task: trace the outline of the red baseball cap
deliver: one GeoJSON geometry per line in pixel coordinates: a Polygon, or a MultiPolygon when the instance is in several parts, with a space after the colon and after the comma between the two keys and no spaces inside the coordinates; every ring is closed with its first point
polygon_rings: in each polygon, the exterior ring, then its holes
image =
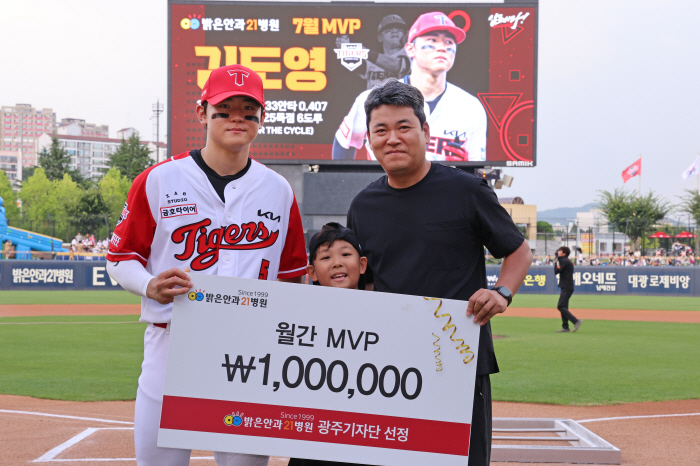
{"type": "Polygon", "coordinates": [[[430,32],[437,31],[445,31],[452,34],[458,44],[464,41],[466,37],[466,32],[462,29],[456,26],[452,20],[446,14],[439,12],[431,12],[420,15],[409,30],[408,41],[410,44],[416,38],[430,32]]]}
{"type": "Polygon", "coordinates": [[[213,105],[217,104],[230,97],[240,95],[251,97],[261,104],[264,109],[265,105],[264,94],[262,80],[256,72],[242,65],[231,65],[218,68],[212,71],[203,88],[201,96],[201,103],[208,102],[213,105]]]}

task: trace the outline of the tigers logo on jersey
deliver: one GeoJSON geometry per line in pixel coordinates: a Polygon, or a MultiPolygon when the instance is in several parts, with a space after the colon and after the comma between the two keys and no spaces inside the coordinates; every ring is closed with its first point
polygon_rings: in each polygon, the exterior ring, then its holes
{"type": "Polygon", "coordinates": [[[212,224],[210,218],[198,222],[186,225],[174,230],[171,236],[172,241],[179,244],[184,242],[185,248],[182,253],[173,256],[177,259],[183,261],[189,260],[193,255],[196,249],[197,255],[190,264],[191,269],[195,271],[206,270],[217,262],[219,258],[219,250],[243,250],[262,249],[272,246],[276,242],[280,231],[270,231],[262,221],[242,223],[241,225],[233,224],[213,229],[208,232],[206,227],[212,224]]]}
{"type": "Polygon", "coordinates": [[[128,204],[126,201],[124,207],[116,226],[117,224],[117,226],[127,219],[129,212],[128,208],[127,210],[128,204]]]}

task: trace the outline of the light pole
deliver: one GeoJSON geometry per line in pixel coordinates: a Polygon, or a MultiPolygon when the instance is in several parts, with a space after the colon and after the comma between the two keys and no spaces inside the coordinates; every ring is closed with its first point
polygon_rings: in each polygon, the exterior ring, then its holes
{"type": "Polygon", "coordinates": [[[152,119],[155,118],[156,146],[156,163],[160,163],[159,150],[159,116],[164,110],[164,105],[159,103],[159,100],[157,100],[157,103],[152,105],[153,115],[152,119]]]}

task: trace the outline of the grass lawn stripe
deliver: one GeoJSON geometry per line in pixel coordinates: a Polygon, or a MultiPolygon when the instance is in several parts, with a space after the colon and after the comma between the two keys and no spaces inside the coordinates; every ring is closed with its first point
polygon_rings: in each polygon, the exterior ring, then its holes
{"type": "MultiPolygon", "coordinates": [[[[573,309],[588,309],[663,310],[700,311],[700,297],[631,296],[581,295],[574,293],[569,305],[573,309]]],[[[139,304],[141,298],[124,291],[103,290],[105,291],[0,291],[0,304],[139,304]]],[[[513,301],[512,307],[523,307],[556,308],[558,295],[533,295],[517,294],[513,301]]]]}
{"type": "Polygon", "coordinates": [[[21,304],[140,304],[141,298],[126,291],[122,290],[72,291],[59,290],[51,291],[14,290],[10,291],[0,291],[0,305],[5,304],[10,304],[14,305],[21,304]]]}
{"type": "Polygon", "coordinates": [[[501,373],[492,376],[493,400],[505,401],[577,405],[588,405],[700,398],[700,373],[697,369],[700,350],[698,344],[699,324],[644,322],[599,321],[588,320],[577,333],[555,333],[561,326],[561,319],[542,319],[515,317],[500,317],[492,321],[492,333],[507,337],[493,340],[501,373]]]}

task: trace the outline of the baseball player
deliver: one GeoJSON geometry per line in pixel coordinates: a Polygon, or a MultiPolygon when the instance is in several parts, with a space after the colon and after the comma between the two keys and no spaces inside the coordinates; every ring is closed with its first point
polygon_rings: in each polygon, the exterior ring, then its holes
{"type": "Polygon", "coordinates": [[[403,19],[397,15],[387,15],[381,21],[378,28],[378,40],[382,45],[383,53],[379,53],[370,51],[362,77],[367,80],[367,89],[372,89],[390,78],[403,78],[410,70],[410,61],[405,51],[404,47],[406,35],[406,25],[403,19]]]}
{"type": "MultiPolygon", "coordinates": [[[[284,178],[249,157],[249,147],[262,126],[265,114],[262,79],[253,71],[238,64],[214,70],[205,84],[196,110],[198,119],[206,131],[206,145],[200,149],[176,155],[146,170],[134,180],[112,239],[107,257],[109,274],[127,290],[142,297],[140,321],[148,323],[144,339],[144,359],[137,392],[134,429],[137,465],[189,465],[190,450],[160,448],[156,445],[162,403],[173,297],[190,291],[192,284],[183,269],[201,273],[258,279],[300,282],[306,271],[307,260],[301,218],[293,191],[284,178]]],[[[215,452],[216,464],[230,466],[266,466],[269,457],[215,452]]]]}
{"type": "MultiPolygon", "coordinates": [[[[404,78],[404,82],[412,84],[422,92],[425,100],[425,111],[431,134],[427,147],[426,158],[431,161],[485,161],[486,134],[487,122],[485,110],[477,98],[447,81],[447,73],[454,64],[457,47],[466,37],[465,31],[457,27],[449,17],[439,12],[430,12],[420,16],[410,28],[405,50],[412,63],[410,75],[404,78]]],[[[357,97],[349,113],[344,119],[336,133],[333,148],[333,159],[354,159],[356,150],[365,144],[367,123],[364,104],[370,90],[366,90],[357,97]]],[[[370,160],[376,160],[368,144],[366,145],[370,160]]]]}

